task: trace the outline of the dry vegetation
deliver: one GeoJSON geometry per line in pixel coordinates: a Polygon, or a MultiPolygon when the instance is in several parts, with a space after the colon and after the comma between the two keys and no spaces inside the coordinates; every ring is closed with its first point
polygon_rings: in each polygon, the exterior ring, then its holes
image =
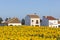
{"type": "Polygon", "coordinates": [[[40,26],[42,27],[37,27],[25,26],[1,26],[0,29],[0,40],[60,40],[60,28],[54,28],[44,27],[40,26]]]}

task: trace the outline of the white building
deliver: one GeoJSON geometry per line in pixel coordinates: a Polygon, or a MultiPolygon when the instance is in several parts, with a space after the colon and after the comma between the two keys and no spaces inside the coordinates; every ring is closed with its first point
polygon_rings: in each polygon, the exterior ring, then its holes
{"type": "Polygon", "coordinates": [[[54,27],[58,27],[58,20],[55,18],[51,16],[43,16],[42,22],[41,25],[44,26],[54,27]]]}
{"type": "Polygon", "coordinates": [[[40,17],[38,15],[34,14],[29,14],[31,15],[27,15],[25,18],[25,25],[36,26],[40,26],[40,17]]]}
{"type": "Polygon", "coordinates": [[[5,22],[8,26],[20,26],[21,24],[20,20],[18,18],[14,17],[15,18],[12,18],[5,22]]]}

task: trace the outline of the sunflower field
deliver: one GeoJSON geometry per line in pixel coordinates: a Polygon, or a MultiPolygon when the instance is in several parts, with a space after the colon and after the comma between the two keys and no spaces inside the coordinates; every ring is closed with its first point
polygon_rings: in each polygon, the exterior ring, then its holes
{"type": "Polygon", "coordinates": [[[60,40],[60,28],[52,28],[44,26],[39,27],[27,26],[0,26],[0,40],[60,40]]]}

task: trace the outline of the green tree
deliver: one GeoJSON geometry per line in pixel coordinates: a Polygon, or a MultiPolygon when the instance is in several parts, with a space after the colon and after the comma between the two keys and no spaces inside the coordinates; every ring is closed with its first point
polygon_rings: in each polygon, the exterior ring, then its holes
{"type": "Polygon", "coordinates": [[[10,18],[11,20],[10,16],[9,18],[6,18],[5,21],[9,20],[10,18]]]}
{"type": "Polygon", "coordinates": [[[10,18],[6,18],[5,21],[6,21],[10,18]]]}
{"type": "Polygon", "coordinates": [[[21,21],[22,25],[25,25],[25,19],[22,19],[22,23],[21,21]]]}

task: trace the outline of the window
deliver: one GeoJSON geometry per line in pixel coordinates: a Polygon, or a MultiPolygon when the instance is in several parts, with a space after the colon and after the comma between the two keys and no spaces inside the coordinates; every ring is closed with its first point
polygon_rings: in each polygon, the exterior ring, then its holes
{"type": "Polygon", "coordinates": [[[33,23],[33,20],[32,21],[33,23]]]}
{"type": "Polygon", "coordinates": [[[36,20],[36,24],[38,24],[38,20],[36,20]]]}

